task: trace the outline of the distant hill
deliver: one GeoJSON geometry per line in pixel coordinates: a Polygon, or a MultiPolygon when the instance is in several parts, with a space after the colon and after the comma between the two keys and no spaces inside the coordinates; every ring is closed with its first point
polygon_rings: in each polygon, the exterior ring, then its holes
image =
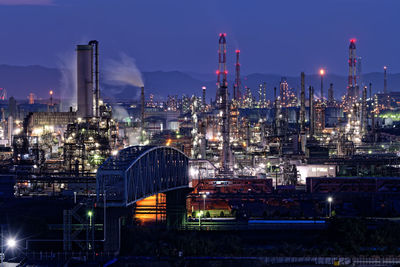
{"type": "Polygon", "coordinates": [[[6,89],[8,97],[13,96],[19,99],[27,99],[29,93],[34,93],[38,98],[47,97],[50,89],[57,91],[60,87],[61,73],[58,69],[48,68],[36,65],[32,66],[18,66],[0,65],[0,87],[6,89]]]}
{"type": "MultiPolygon", "coordinates": [[[[66,77],[74,75],[65,75],[66,71],[54,68],[49,68],[41,66],[18,66],[0,65],[0,87],[6,88],[8,93],[8,97],[13,96],[19,99],[27,99],[28,93],[34,93],[37,98],[48,98],[48,93],[50,89],[55,91],[55,96],[72,96],[76,87],[75,82],[71,80],[66,81],[66,77]]],[[[185,94],[189,96],[193,94],[201,95],[201,86],[207,86],[207,102],[211,98],[215,99],[216,82],[216,78],[214,74],[201,74],[188,72],[172,71],[155,71],[153,72],[144,72],[143,75],[146,91],[146,97],[152,92],[156,99],[165,99],[169,95],[181,95],[185,94]]],[[[273,93],[273,86],[279,88],[279,83],[282,75],[272,74],[253,73],[242,77],[243,93],[245,85],[250,87],[254,96],[258,98],[258,85],[265,81],[267,84],[267,97],[272,99],[273,93]]],[[[139,89],[131,86],[115,86],[101,83],[101,95],[116,98],[133,98],[135,99],[139,97],[139,89]]],[[[346,89],[347,77],[338,75],[331,74],[326,76],[324,80],[325,97],[330,83],[334,84],[335,97],[342,96],[346,89]]],[[[383,74],[375,72],[366,74],[362,77],[367,85],[371,82],[373,85],[373,93],[383,90],[383,74]]],[[[389,91],[400,91],[400,74],[388,74],[388,87],[389,91]]],[[[318,75],[306,75],[306,87],[310,85],[314,86],[316,95],[319,95],[320,79],[318,75]]],[[[299,89],[300,85],[300,75],[297,77],[287,77],[288,82],[290,87],[299,89]]],[[[232,92],[233,76],[230,74],[229,84],[230,92],[232,92]]]]}

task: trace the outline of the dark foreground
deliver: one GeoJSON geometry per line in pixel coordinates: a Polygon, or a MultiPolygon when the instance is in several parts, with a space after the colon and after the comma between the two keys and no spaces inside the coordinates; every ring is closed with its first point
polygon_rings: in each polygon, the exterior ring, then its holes
{"type": "Polygon", "coordinates": [[[89,261],[83,258],[75,258],[65,261],[60,261],[55,259],[51,260],[31,261],[22,266],[117,266],[147,266],[151,267],[156,266],[195,266],[252,266],[256,267],[267,266],[275,267],[300,266],[306,267],[327,266],[400,266],[400,257],[142,257],[126,256],[124,257],[117,257],[104,261],[89,261]]]}
{"type": "Polygon", "coordinates": [[[291,228],[238,231],[168,231],[162,228],[152,227],[133,227],[125,228],[123,232],[121,255],[126,256],[133,255],[163,257],[172,257],[180,254],[184,256],[265,257],[269,256],[300,257],[308,256],[329,257],[338,255],[345,256],[389,256],[398,255],[400,251],[400,223],[394,221],[341,218],[342,219],[331,219],[325,228],[307,229],[291,228]]]}

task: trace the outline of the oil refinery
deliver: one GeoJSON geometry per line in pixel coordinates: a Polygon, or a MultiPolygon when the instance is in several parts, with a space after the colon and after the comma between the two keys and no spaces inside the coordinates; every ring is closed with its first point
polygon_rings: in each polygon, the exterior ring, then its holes
{"type": "MultiPolygon", "coordinates": [[[[211,96],[206,85],[196,89],[197,93],[190,96],[181,96],[171,93],[166,100],[156,99],[151,90],[142,85],[137,87],[138,99],[114,99],[103,95],[101,60],[102,49],[101,42],[94,40],[76,46],[76,103],[70,107],[61,108],[61,99],[55,97],[55,92],[51,89],[48,99],[37,100],[32,92],[26,100],[16,100],[6,89],[0,88],[1,119],[0,126],[0,198],[10,204],[4,211],[8,218],[18,221],[26,208],[31,210],[29,217],[35,226],[47,228],[38,237],[26,239],[25,255],[34,262],[42,251],[62,252],[62,259],[76,257],[82,251],[91,257],[109,257],[111,253],[122,253],[128,246],[121,229],[132,227],[157,225],[181,231],[239,231],[283,229],[290,223],[295,230],[309,229],[319,231],[337,217],[392,218],[400,216],[400,92],[391,91],[387,79],[387,67],[383,67],[382,80],[383,88],[372,94],[372,83],[361,76],[356,47],[361,44],[351,38],[348,48],[348,80],[346,92],[340,99],[335,97],[336,85],[331,82],[327,68],[319,69],[320,89],[311,85],[305,72],[299,73],[297,84],[290,84],[287,77],[282,77],[279,84],[270,84],[261,80],[257,88],[250,88],[241,74],[246,67],[240,63],[247,51],[229,52],[229,36],[222,32],[216,39],[216,94],[211,96]],[[235,59],[235,73],[228,78],[227,56],[235,59]],[[124,116],[115,116],[119,108],[124,110],[124,116]]],[[[50,260],[49,256],[41,254],[42,259],[50,260]]],[[[7,231],[15,231],[11,226],[7,231]]]]}

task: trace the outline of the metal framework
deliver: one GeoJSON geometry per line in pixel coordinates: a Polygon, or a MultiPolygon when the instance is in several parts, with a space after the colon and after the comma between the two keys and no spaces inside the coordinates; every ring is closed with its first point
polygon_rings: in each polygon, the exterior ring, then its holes
{"type": "Polygon", "coordinates": [[[171,147],[161,146],[162,147],[150,146],[132,146],[122,150],[115,156],[110,157],[99,167],[96,179],[97,198],[99,203],[102,195],[106,197],[107,207],[112,206],[127,207],[144,198],[160,193],[183,188],[189,187],[189,177],[188,168],[189,158],[181,151],[171,147]]]}
{"type": "Polygon", "coordinates": [[[349,69],[348,81],[347,92],[347,103],[346,107],[350,110],[354,103],[356,101],[357,101],[359,95],[358,90],[357,79],[357,75],[356,62],[357,64],[356,55],[356,47],[355,42],[356,42],[355,38],[350,40],[349,53],[349,61],[348,59],[349,69]]]}

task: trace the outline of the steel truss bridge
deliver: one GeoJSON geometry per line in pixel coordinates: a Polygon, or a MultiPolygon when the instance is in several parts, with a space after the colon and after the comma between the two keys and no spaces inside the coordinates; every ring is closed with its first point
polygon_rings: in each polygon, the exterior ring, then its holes
{"type": "Polygon", "coordinates": [[[106,196],[107,207],[128,207],[140,200],[156,194],[189,187],[189,173],[188,169],[189,159],[183,152],[174,148],[165,146],[131,146],[120,151],[114,156],[109,157],[99,168],[97,172],[96,183],[97,199],[100,204],[106,196]]]}
{"type": "Polygon", "coordinates": [[[118,154],[110,157],[101,165],[97,171],[96,181],[97,203],[104,206],[104,210],[107,210],[105,218],[105,240],[104,247],[105,251],[119,251],[120,247],[120,235],[115,233],[120,233],[120,217],[128,218],[132,216],[131,211],[135,206],[136,202],[147,197],[161,193],[166,193],[166,211],[167,227],[179,227],[183,223],[186,212],[186,195],[190,192],[189,183],[189,158],[182,152],[174,148],[165,146],[131,146],[118,152],[118,154]]]}

